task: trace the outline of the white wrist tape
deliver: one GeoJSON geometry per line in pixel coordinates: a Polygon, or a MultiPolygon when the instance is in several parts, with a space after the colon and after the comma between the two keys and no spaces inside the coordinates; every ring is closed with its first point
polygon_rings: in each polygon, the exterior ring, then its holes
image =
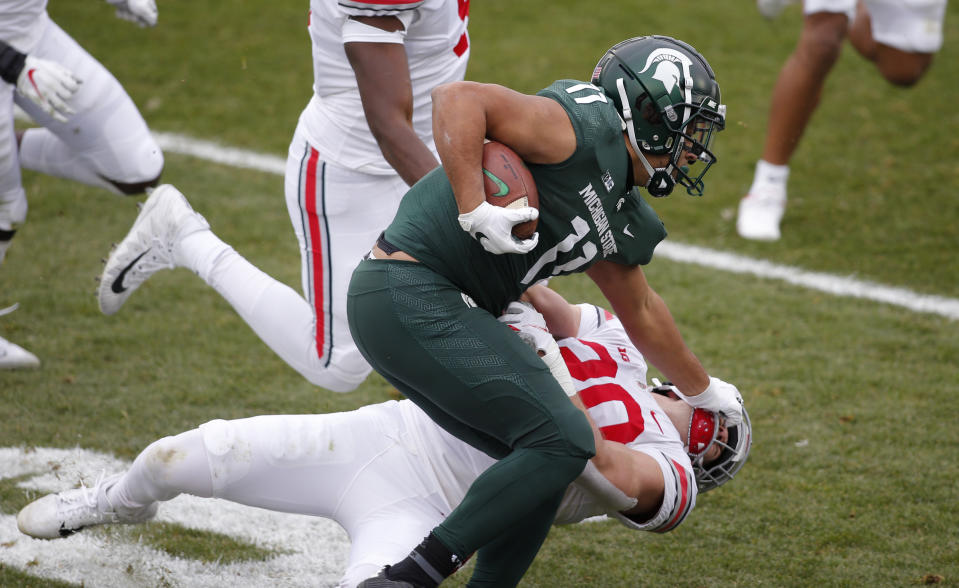
{"type": "Polygon", "coordinates": [[[713,385],[715,378],[710,377],[710,382],[706,389],[700,393],[694,396],[688,396],[682,393],[677,387],[673,386],[673,391],[683,400],[688,404],[696,408],[701,408],[713,404],[717,393],[717,387],[713,385]]]}
{"type": "Polygon", "coordinates": [[[588,461],[583,473],[573,482],[600,500],[603,506],[612,511],[617,512],[629,510],[637,504],[638,500],[624,493],[601,474],[592,461],[588,461]]]}
{"type": "Polygon", "coordinates": [[[569,397],[575,396],[577,392],[573,384],[572,379],[558,346],[552,339],[552,344],[545,352],[542,359],[546,364],[557,381],[569,397]]]}

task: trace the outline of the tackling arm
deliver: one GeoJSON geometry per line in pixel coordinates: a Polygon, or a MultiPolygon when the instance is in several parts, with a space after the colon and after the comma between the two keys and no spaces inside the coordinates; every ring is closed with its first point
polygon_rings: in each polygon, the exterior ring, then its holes
{"type": "Polygon", "coordinates": [[[537,285],[529,289],[524,295],[536,308],[520,302],[511,303],[499,320],[514,329],[523,340],[539,353],[572,402],[586,417],[593,432],[596,455],[588,462],[586,470],[573,482],[598,499],[609,512],[616,511],[631,515],[653,513],[659,506],[664,496],[664,481],[658,465],[652,457],[632,450],[620,443],[605,440],[576,391],[567,367],[547,326],[551,315],[553,320],[570,325],[574,323],[578,330],[579,308],[569,304],[562,296],[546,287],[537,285]]]}
{"type": "Polygon", "coordinates": [[[742,421],[742,398],[735,386],[709,376],[697,358],[686,345],[665,303],[648,284],[640,266],[627,266],[607,261],[600,261],[587,270],[587,274],[599,287],[608,300],[632,341],[649,362],[655,366],[677,387],[682,398],[692,406],[723,413],[731,426],[742,421]]]}
{"type": "Polygon", "coordinates": [[[570,399],[586,416],[593,430],[596,454],[590,461],[585,472],[573,482],[591,493],[601,501],[609,511],[617,511],[630,515],[646,516],[655,513],[662,502],[665,490],[665,483],[659,466],[653,458],[645,454],[630,449],[621,443],[605,440],[577,394],[570,399]]]}
{"type": "Polygon", "coordinates": [[[610,303],[632,341],[648,361],[655,366],[676,386],[687,395],[694,395],[706,389],[709,384],[709,377],[700,362],[684,342],[672,316],[665,303],[649,285],[640,266],[627,266],[602,260],[587,270],[587,274],[597,285],[610,303]]]}
{"type": "Polygon", "coordinates": [[[528,301],[542,314],[549,331],[555,338],[560,339],[568,337],[577,337],[580,326],[581,310],[578,306],[570,304],[564,297],[557,292],[544,285],[534,284],[524,293],[522,298],[528,301]]]}
{"type": "MultiPolygon", "coordinates": [[[[398,42],[357,42],[349,41],[344,44],[346,54],[355,74],[366,120],[385,158],[409,186],[413,184],[438,165],[435,157],[414,131],[412,124],[413,101],[410,75],[407,57],[404,45],[398,42]]],[[[403,30],[404,24],[396,16],[362,17],[351,17],[353,27],[364,25],[372,30],[371,40],[377,37],[376,30],[393,33],[403,30]]]]}

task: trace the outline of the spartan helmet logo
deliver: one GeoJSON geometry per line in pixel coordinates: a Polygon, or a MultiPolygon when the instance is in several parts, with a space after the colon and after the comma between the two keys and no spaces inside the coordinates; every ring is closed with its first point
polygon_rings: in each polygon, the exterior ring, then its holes
{"type": "Polygon", "coordinates": [[[667,93],[671,93],[674,88],[679,85],[681,74],[678,67],[674,63],[666,61],[660,61],[657,65],[652,77],[662,83],[666,89],[667,93]]]}
{"type": "MultiPolygon", "coordinates": [[[[654,67],[651,77],[662,84],[666,95],[671,95],[677,88],[683,93],[683,100],[687,103],[691,103],[691,91],[693,86],[691,71],[692,61],[682,52],[669,48],[659,48],[650,53],[642,70],[637,73],[641,76],[654,67]]],[[[672,108],[666,108],[666,116],[675,123],[676,114],[672,108]]]]}

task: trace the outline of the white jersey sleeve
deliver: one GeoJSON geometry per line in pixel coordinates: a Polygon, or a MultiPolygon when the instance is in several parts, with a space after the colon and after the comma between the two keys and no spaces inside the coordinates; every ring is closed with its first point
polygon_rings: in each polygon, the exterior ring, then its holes
{"type": "Polygon", "coordinates": [[[606,515],[633,530],[663,533],[673,530],[683,521],[695,505],[696,491],[695,477],[691,469],[674,461],[657,449],[637,449],[654,458],[662,471],[665,483],[663,500],[657,512],[646,520],[637,519],[618,512],[607,512],[599,500],[576,484],[569,486],[560,506],[553,524],[562,525],[581,522],[589,518],[601,515],[606,515]]]}
{"type": "MultiPolygon", "coordinates": [[[[646,521],[636,521],[617,513],[608,513],[631,529],[665,532],[676,527],[694,507],[697,490],[690,460],[684,449],[680,433],[656,401],[646,384],[647,366],[641,354],[631,343],[620,321],[608,311],[590,304],[581,304],[581,321],[577,338],[565,338],[558,343],[580,398],[606,439],[618,442],[654,458],[662,469],[666,489],[663,503],[658,513],[646,521]]],[[[567,499],[579,501],[575,505],[564,504],[563,515],[588,516],[596,507],[588,505],[588,498],[568,496],[567,499]]]]}
{"type": "Polygon", "coordinates": [[[469,53],[468,31],[468,0],[428,0],[385,2],[370,0],[312,0],[309,28],[312,45],[314,76],[314,95],[300,118],[307,139],[320,153],[325,161],[373,175],[391,175],[396,173],[383,156],[368,126],[355,77],[345,53],[343,28],[350,16],[398,16],[406,26],[405,35],[392,41],[402,41],[407,55],[413,94],[413,127],[419,137],[436,154],[432,133],[432,113],[431,92],[437,85],[464,79],[469,53]]]}

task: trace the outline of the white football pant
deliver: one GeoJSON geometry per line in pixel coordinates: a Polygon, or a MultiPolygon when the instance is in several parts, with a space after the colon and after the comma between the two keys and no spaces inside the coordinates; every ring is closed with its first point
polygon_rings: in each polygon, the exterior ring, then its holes
{"type": "Polygon", "coordinates": [[[285,180],[286,201],[292,224],[300,246],[303,296],[260,270],[209,231],[188,235],[177,245],[176,264],[193,270],[228,301],[242,318],[273,351],[312,384],[337,392],[349,392],[361,384],[372,371],[352,340],[346,315],[346,294],[353,270],[374,245],[376,238],[393,218],[407,186],[398,175],[376,176],[357,172],[324,162],[316,150],[308,144],[298,125],[290,147],[285,180]]]}
{"type": "Polygon", "coordinates": [[[349,412],[324,415],[260,416],[232,421],[214,420],[193,430],[156,441],[138,456],[131,467],[109,492],[109,501],[117,508],[138,509],[153,502],[169,500],[182,493],[205,497],[216,497],[250,506],[333,519],[342,525],[351,538],[349,562],[340,586],[352,586],[376,574],[383,565],[400,560],[436,526],[453,507],[442,497],[424,457],[403,441],[408,434],[397,402],[390,402],[349,412]]]}
{"type": "MultiPolygon", "coordinates": [[[[947,0],[865,0],[865,4],[870,16],[873,40],[905,52],[920,53],[934,53],[940,51],[943,41],[943,28],[947,0]]],[[[803,4],[804,14],[824,12],[845,13],[851,22],[855,14],[857,0],[805,0],[803,4]]]]}
{"type": "Polygon", "coordinates": [[[353,271],[373,246],[377,237],[393,219],[400,202],[408,187],[398,174],[372,175],[358,172],[324,161],[323,155],[307,142],[300,121],[291,142],[285,177],[286,202],[292,225],[300,246],[302,288],[312,316],[313,336],[310,346],[319,366],[337,371],[343,380],[356,388],[372,370],[361,355],[351,337],[346,312],[346,295],[353,271]]]}
{"type": "Polygon", "coordinates": [[[163,169],[163,154],[150,133],[146,123],[133,102],[116,78],[55,23],[49,20],[46,29],[31,54],[63,65],[84,82],[69,103],[76,112],[64,123],[55,120],[32,102],[18,95],[15,102],[44,128],[29,129],[25,132],[20,149],[20,164],[28,169],[121,193],[110,181],[128,184],[136,184],[155,180],[163,169]]]}
{"type": "Polygon", "coordinates": [[[29,100],[16,93],[13,85],[0,81],[0,231],[9,231],[25,221],[27,210],[27,200],[22,186],[20,167],[106,189],[117,194],[123,193],[108,180],[128,184],[139,184],[157,179],[163,167],[163,155],[133,102],[114,76],[44,14],[45,25],[37,43],[27,53],[62,64],[84,82],[69,103],[76,112],[65,124],[54,119],[29,100]],[[26,129],[18,152],[15,136],[13,110],[14,102],[43,127],[26,129]]]}

